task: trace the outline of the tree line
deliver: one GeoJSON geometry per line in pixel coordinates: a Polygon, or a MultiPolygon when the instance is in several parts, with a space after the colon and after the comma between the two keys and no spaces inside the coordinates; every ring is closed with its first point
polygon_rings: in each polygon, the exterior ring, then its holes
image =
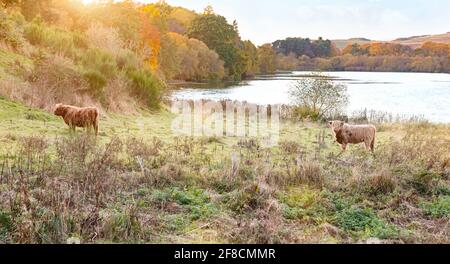
{"type": "Polygon", "coordinates": [[[144,5],[133,1],[102,1],[88,6],[74,0],[0,0],[0,49],[6,47],[11,56],[1,56],[0,65],[8,66],[0,69],[0,77],[7,75],[18,77],[32,87],[39,86],[48,87],[49,82],[54,86],[73,86],[74,91],[86,93],[105,104],[114,104],[114,95],[118,97],[120,89],[150,106],[157,107],[167,83],[172,80],[191,81],[210,81],[239,80],[261,74],[269,74],[279,70],[333,70],[449,72],[449,44],[428,42],[416,49],[393,43],[351,44],[340,51],[329,39],[288,38],[257,46],[249,40],[242,40],[237,21],[228,21],[209,6],[199,13],[180,7],[171,6],[164,1],[144,5]],[[59,78],[52,71],[60,73],[59,78]]]}
{"type": "Polygon", "coordinates": [[[414,49],[408,46],[395,43],[383,43],[379,42],[369,43],[361,45],[356,43],[347,45],[343,50],[337,49],[331,41],[320,39],[314,42],[308,39],[298,38],[286,38],[288,39],[275,41],[272,45],[277,52],[276,63],[276,68],[282,70],[317,70],[340,71],[399,71],[403,72],[407,71],[422,72],[450,72],[450,44],[430,42],[425,42],[421,47],[414,49]]]}

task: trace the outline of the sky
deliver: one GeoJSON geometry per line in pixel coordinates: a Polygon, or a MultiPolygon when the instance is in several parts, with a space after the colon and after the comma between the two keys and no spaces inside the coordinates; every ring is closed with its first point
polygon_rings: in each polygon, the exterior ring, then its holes
{"type": "MultiPolygon", "coordinates": [[[[238,22],[240,34],[243,39],[249,39],[259,45],[288,37],[307,37],[314,39],[321,37],[329,39],[344,39],[354,37],[363,37],[375,40],[391,40],[402,37],[431,34],[442,34],[450,31],[450,0],[316,0],[178,0],[165,0],[171,5],[183,7],[200,12],[208,5],[212,6],[215,12],[226,17],[230,24],[234,19],[238,22]]],[[[149,0],[138,0],[142,2],[156,2],[149,0]]]]}

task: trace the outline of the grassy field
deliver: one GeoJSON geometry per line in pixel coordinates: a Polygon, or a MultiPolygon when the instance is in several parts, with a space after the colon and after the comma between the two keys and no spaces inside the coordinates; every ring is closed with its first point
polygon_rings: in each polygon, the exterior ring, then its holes
{"type": "Polygon", "coordinates": [[[362,146],[351,146],[345,154],[336,157],[340,150],[324,124],[304,122],[282,122],[279,146],[263,149],[257,139],[203,137],[193,138],[174,135],[170,129],[173,115],[165,110],[154,112],[142,111],[138,116],[105,113],[101,119],[99,137],[93,138],[80,131],[71,134],[62,120],[46,112],[0,98],[0,242],[41,243],[63,243],[74,241],[85,243],[131,242],[136,243],[374,243],[450,243],[450,144],[449,125],[435,125],[426,123],[390,124],[378,124],[377,146],[374,154],[367,153],[362,146]]]}

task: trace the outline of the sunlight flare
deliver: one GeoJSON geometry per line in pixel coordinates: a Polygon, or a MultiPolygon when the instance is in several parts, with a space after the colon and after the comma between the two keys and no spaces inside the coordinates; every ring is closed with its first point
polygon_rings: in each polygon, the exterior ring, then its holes
{"type": "Polygon", "coordinates": [[[81,0],[81,2],[85,5],[91,4],[97,1],[98,0],[81,0]]]}

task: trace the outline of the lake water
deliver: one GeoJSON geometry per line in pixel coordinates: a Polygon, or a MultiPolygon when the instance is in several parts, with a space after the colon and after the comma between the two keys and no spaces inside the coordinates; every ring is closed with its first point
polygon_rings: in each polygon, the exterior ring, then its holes
{"type": "MultiPolygon", "coordinates": [[[[336,82],[344,83],[348,86],[349,104],[346,110],[348,114],[365,109],[390,113],[403,116],[421,116],[432,122],[450,123],[450,74],[428,73],[403,73],[381,72],[324,72],[336,82]]],[[[180,99],[210,99],[214,100],[227,99],[243,101],[259,104],[289,104],[288,90],[297,80],[313,73],[309,72],[293,72],[273,75],[259,76],[253,80],[248,80],[232,84],[224,88],[220,85],[209,84],[198,89],[194,84],[182,86],[179,90],[173,92],[172,97],[180,99]]]]}

